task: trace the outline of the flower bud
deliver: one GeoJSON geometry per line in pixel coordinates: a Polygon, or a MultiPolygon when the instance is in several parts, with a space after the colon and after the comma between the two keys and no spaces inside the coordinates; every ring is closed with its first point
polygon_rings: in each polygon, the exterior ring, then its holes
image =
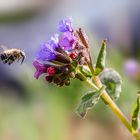
{"type": "Polygon", "coordinates": [[[56,69],[54,67],[50,67],[47,69],[47,73],[51,76],[54,76],[56,72],[56,69]]]}
{"type": "Polygon", "coordinates": [[[70,55],[71,59],[74,59],[78,57],[76,56],[78,56],[76,52],[72,52],[70,55]]]}

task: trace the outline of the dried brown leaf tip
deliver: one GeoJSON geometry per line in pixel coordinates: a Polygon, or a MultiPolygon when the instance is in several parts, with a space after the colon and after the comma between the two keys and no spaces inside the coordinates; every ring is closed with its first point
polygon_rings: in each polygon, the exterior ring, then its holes
{"type": "Polygon", "coordinates": [[[76,30],[76,34],[78,35],[76,35],[79,39],[79,40],[81,43],[82,44],[87,48],[89,48],[89,43],[88,38],[85,32],[82,28],[79,28],[79,30],[76,30]]]}

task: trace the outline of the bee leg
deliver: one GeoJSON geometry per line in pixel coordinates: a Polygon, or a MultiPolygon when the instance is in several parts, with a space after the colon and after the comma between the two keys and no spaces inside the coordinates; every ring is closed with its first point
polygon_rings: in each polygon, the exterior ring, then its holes
{"type": "Polygon", "coordinates": [[[16,61],[18,62],[22,59],[20,58],[16,61]]]}
{"type": "Polygon", "coordinates": [[[22,64],[25,58],[25,56],[22,56],[22,59],[21,64],[22,64]]]}

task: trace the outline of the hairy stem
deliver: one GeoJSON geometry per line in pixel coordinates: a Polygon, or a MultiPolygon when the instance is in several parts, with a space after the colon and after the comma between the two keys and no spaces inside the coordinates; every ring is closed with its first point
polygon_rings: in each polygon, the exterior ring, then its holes
{"type": "MultiPolygon", "coordinates": [[[[138,130],[134,131],[136,130],[132,130],[132,128],[131,124],[127,118],[119,108],[116,103],[112,100],[106,91],[107,90],[104,90],[101,96],[102,96],[102,97],[107,103],[112,110],[118,117],[126,127],[130,133],[134,136],[136,140],[140,140],[140,134],[138,130]]],[[[97,90],[101,88],[103,86],[98,76],[93,76],[93,80],[95,83],[95,84],[91,81],[87,79],[86,82],[95,89],[97,90]]],[[[90,63],[88,63],[90,69],[93,75],[94,75],[94,68],[92,64],[91,55],[90,56],[90,63]]],[[[88,47],[89,49],[89,46],[88,47]]]]}
{"type": "MultiPolygon", "coordinates": [[[[132,130],[131,124],[124,114],[123,113],[119,108],[116,103],[112,100],[106,91],[104,90],[101,96],[102,96],[102,97],[107,103],[112,110],[118,117],[126,127],[130,133],[134,136],[136,140],[140,140],[140,135],[138,131],[136,131],[132,130]]],[[[82,74],[82,75],[85,79],[87,79],[86,82],[95,89],[98,90],[103,86],[99,78],[100,77],[94,76],[93,75],[93,79],[95,83],[95,84],[90,80],[89,80],[80,72],[79,68],[78,71],[77,69],[78,73],[82,74]]]]}
{"type": "MultiPolygon", "coordinates": [[[[132,131],[132,128],[130,123],[126,117],[123,113],[115,103],[110,97],[106,91],[104,90],[102,94],[102,98],[107,102],[109,106],[112,110],[118,117],[126,127],[129,131],[131,134],[132,132],[132,135],[137,139],[135,140],[140,140],[140,135],[138,131],[132,131]]],[[[97,89],[101,88],[103,86],[99,78],[100,77],[95,76],[94,78],[93,76],[93,80],[94,80],[97,87],[96,88],[97,89]]],[[[88,85],[89,84],[95,88],[95,86],[91,81],[88,81],[88,85]]]]}
{"type": "MultiPolygon", "coordinates": [[[[119,108],[115,103],[110,97],[106,91],[104,91],[102,95],[102,97],[108,104],[113,111],[115,114],[116,112],[116,114],[120,119],[122,122],[127,128],[131,133],[132,131],[131,125],[128,120],[119,108]]],[[[93,77],[94,80],[96,84],[99,88],[102,87],[102,84],[99,78],[97,77],[93,77]]]]}
{"type": "Polygon", "coordinates": [[[136,140],[140,140],[140,135],[138,131],[134,132],[133,131],[133,136],[134,136],[136,140]]]}

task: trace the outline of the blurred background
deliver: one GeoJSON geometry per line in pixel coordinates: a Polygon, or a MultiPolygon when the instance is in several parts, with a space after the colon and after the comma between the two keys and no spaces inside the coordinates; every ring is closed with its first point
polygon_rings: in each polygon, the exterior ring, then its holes
{"type": "Polygon", "coordinates": [[[118,70],[122,76],[123,80],[123,90],[117,103],[130,120],[130,114],[133,104],[136,99],[136,94],[140,87],[140,0],[119,0],[115,1],[109,0],[104,1],[102,0],[0,0],[0,44],[3,44],[9,48],[19,48],[25,51],[27,57],[23,64],[15,63],[10,66],[5,65],[0,62],[0,140],[103,140],[133,140],[133,138],[108,107],[106,107],[102,101],[92,110],[88,114],[84,120],[78,117],[75,112],[76,107],[80,100],[80,98],[89,88],[88,86],[76,80],[72,80],[71,85],[72,86],[60,88],[46,83],[43,79],[43,77],[36,81],[33,76],[35,70],[32,64],[39,46],[43,42],[47,41],[54,32],[57,32],[58,23],[60,19],[72,17],[73,19],[75,28],[79,27],[83,27],[86,31],[89,37],[94,61],[96,58],[102,39],[108,39],[108,49],[107,66],[118,70]]]}

